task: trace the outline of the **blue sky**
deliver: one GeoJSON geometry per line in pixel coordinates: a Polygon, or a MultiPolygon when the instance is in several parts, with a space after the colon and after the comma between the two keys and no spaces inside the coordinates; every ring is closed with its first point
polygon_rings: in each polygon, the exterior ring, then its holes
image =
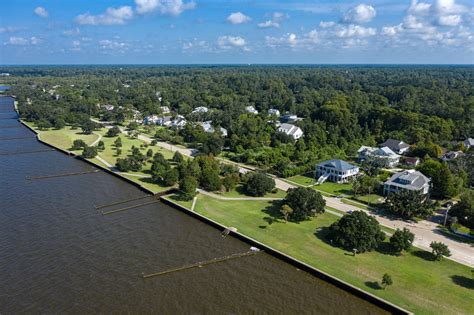
{"type": "Polygon", "coordinates": [[[474,0],[412,0],[320,1],[298,0],[294,1],[182,0],[42,0],[2,0],[0,16],[0,64],[62,64],[149,63],[153,64],[224,63],[389,63],[474,64],[474,0]]]}

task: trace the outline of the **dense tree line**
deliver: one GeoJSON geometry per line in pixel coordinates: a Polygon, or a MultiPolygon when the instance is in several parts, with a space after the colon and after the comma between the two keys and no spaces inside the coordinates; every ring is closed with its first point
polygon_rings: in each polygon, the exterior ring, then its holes
{"type": "Polygon", "coordinates": [[[379,67],[345,66],[336,67],[286,66],[184,66],[176,67],[120,66],[46,67],[1,67],[1,71],[10,73],[11,92],[18,97],[22,118],[39,122],[47,128],[67,124],[83,126],[91,115],[118,122],[134,117],[134,110],[140,111],[141,115],[160,114],[160,106],[169,106],[173,112],[186,116],[189,122],[212,120],[214,125],[226,128],[230,134],[225,139],[218,133],[207,133],[192,124],[182,130],[167,129],[156,135],[161,139],[188,143],[197,147],[205,153],[218,154],[225,148],[225,154],[237,161],[253,164],[282,176],[305,172],[313,167],[316,161],[336,157],[345,158],[354,154],[360,145],[374,145],[392,137],[413,144],[414,156],[439,158],[440,148],[455,140],[461,140],[474,135],[474,73],[471,67],[424,66],[416,67],[379,67]],[[266,111],[271,108],[294,114],[305,119],[297,123],[306,135],[297,142],[276,132],[276,127],[270,123],[266,111]],[[198,106],[208,107],[210,111],[202,115],[188,115],[198,106]],[[249,104],[259,111],[258,115],[246,114],[245,109],[249,104]],[[110,104],[115,107],[113,111],[106,111],[97,104],[110,104]]]}

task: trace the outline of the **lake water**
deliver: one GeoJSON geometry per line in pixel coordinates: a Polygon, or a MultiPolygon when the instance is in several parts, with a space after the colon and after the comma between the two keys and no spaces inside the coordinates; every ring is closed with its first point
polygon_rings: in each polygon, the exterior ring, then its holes
{"type": "MultiPolygon", "coordinates": [[[[145,195],[143,192],[121,180],[103,172],[87,175],[34,180],[26,179],[30,176],[89,171],[92,166],[57,152],[46,152],[0,156],[0,314],[37,313],[232,313],[267,313],[372,314],[385,313],[381,309],[342,290],[264,253],[208,266],[144,280],[140,274],[159,271],[213,258],[248,251],[249,245],[232,237],[222,238],[219,231],[185,214],[162,203],[158,203],[106,216],[100,214],[93,206],[145,195]]],[[[13,100],[8,97],[0,97],[0,153],[42,150],[49,148],[36,141],[33,134],[27,128],[7,128],[21,125],[14,119],[13,100]],[[19,137],[29,137],[24,139],[8,140],[19,137]]]]}

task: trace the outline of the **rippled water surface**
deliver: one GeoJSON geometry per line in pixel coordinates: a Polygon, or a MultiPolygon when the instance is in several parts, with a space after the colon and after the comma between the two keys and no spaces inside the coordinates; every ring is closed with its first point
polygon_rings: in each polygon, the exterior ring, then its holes
{"type": "Polygon", "coordinates": [[[264,253],[252,256],[145,280],[140,275],[249,250],[249,245],[230,237],[223,239],[217,230],[162,203],[158,203],[103,217],[93,206],[145,195],[142,191],[104,172],[85,175],[35,180],[26,179],[32,176],[88,171],[94,169],[90,165],[54,151],[11,155],[3,154],[49,149],[35,140],[32,133],[16,121],[11,98],[0,97],[0,179],[0,314],[35,313],[118,313],[293,313],[329,313],[376,314],[384,311],[368,303],[264,253]]]}

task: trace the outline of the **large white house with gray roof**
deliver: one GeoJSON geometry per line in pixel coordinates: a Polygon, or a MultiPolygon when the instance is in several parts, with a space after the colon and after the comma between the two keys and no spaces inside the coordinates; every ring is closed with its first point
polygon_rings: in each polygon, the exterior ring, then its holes
{"type": "Polygon", "coordinates": [[[327,180],[338,183],[346,183],[359,174],[359,167],[342,160],[334,159],[317,164],[315,172],[318,179],[317,183],[320,184],[327,180]]]}
{"type": "Polygon", "coordinates": [[[380,167],[386,167],[391,168],[399,164],[400,159],[400,155],[396,154],[394,151],[387,147],[376,148],[374,147],[362,146],[358,151],[358,160],[361,162],[365,162],[376,165],[380,167]]]}
{"type": "Polygon", "coordinates": [[[428,194],[430,187],[430,179],[420,172],[413,170],[407,170],[395,174],[389,179],[384,183],[384,195],[386,195],[403,190],[418,191],[424,194],[428,194]]]}
{"type": "Polygon", "coordinates": [[[286,123],[284,123],[280,125],[278,129],[279,132],[282,132],[292,137],[296,140],[297,140],[303,136],[303,131],[298,127],[294,125],[286,123]]]}

